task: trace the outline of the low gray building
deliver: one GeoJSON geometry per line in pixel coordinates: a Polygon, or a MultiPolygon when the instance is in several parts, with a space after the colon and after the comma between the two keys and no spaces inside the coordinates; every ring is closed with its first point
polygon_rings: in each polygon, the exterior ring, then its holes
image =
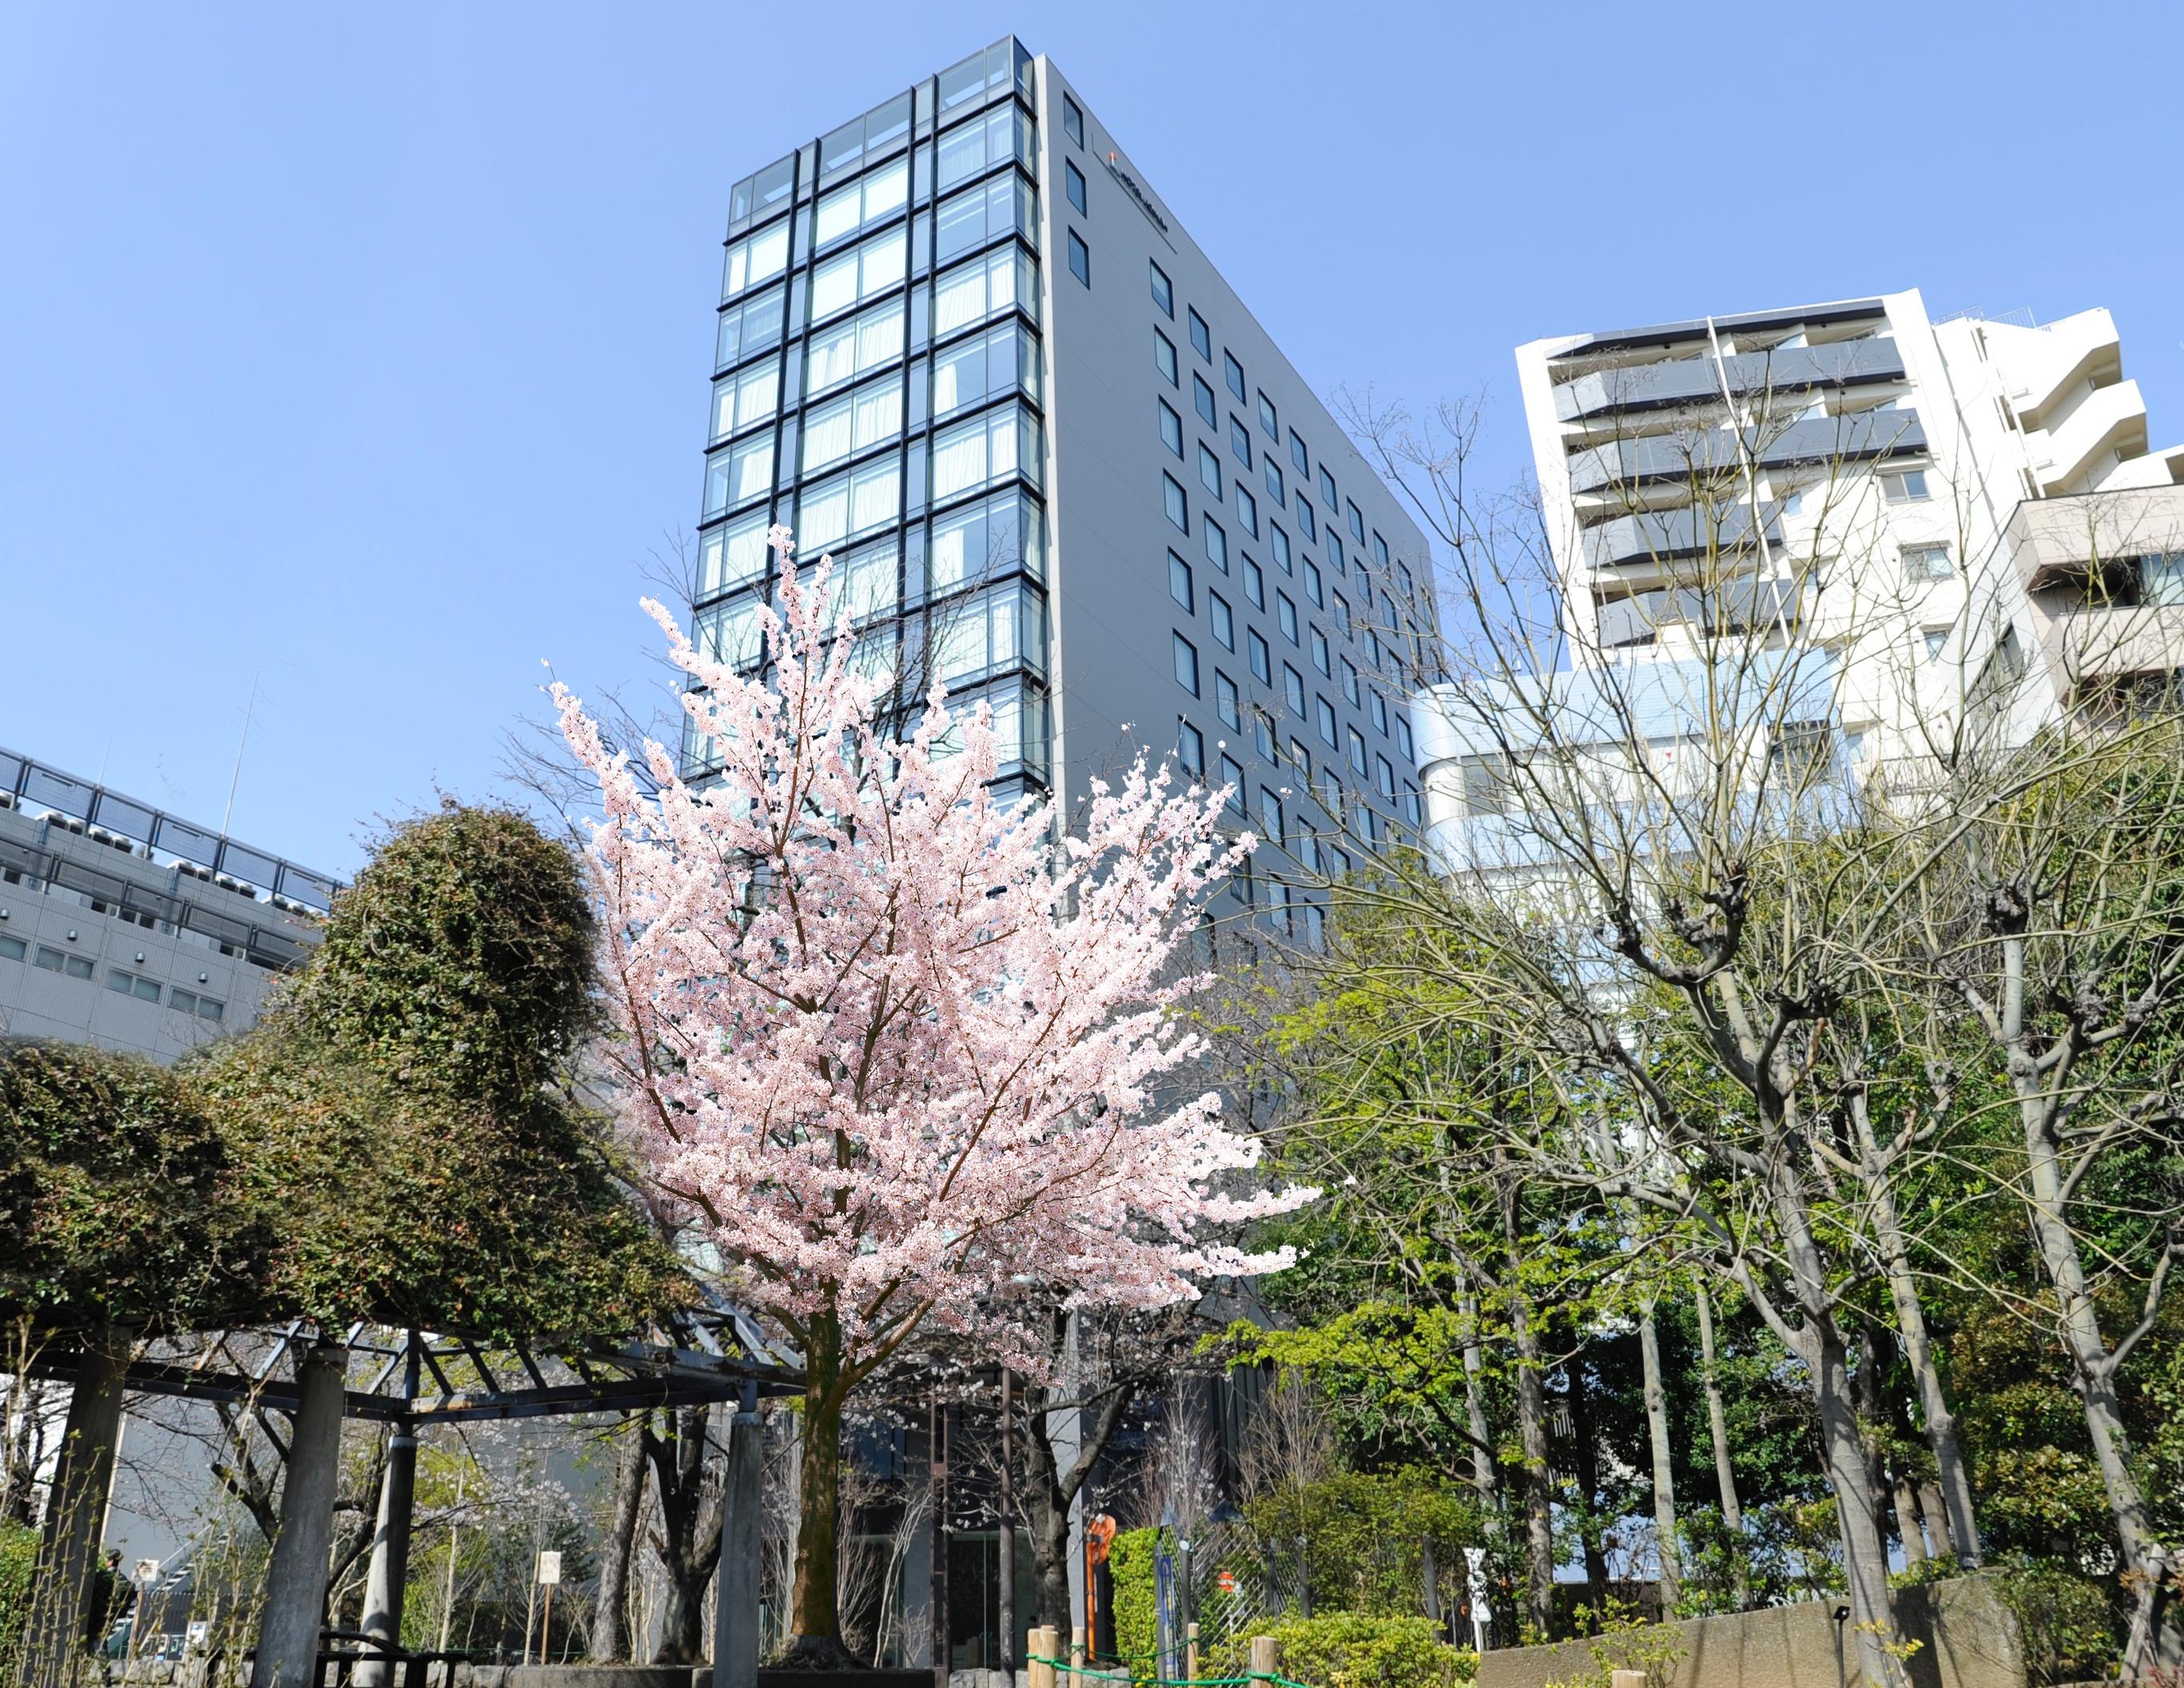
{"type": "Polygon", "coordinates": [[[250,1025],[278,974],[298,964],[316,943],[338,882],[24,755],[0,748],[0,1036],[79,1041],[170,1061],[208,1039],[250,1025]]]}

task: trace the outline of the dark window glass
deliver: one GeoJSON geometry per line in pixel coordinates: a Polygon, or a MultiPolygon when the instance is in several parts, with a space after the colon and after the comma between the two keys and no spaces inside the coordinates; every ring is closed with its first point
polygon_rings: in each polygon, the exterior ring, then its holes
{"type": "Polygon", "coordinates": [[[1067,200],[1081,214],[1089,214],[1086,181],[1083,174],[1072,161],[1064,160],[1065,189],[1067,200]]]}
{"type": "Polygon", "coordinates": [[[1195,597],[1191,569],[1188,562],[1171,550],[1168,554],[1169,588],[1172,599],[1188,613],[1195,613],[1195,597]]]}
{"type": "Polygon", "coordinates": [[[1178,760],[1182,766],[1195,777],[1202,778],[1204,775],[1204,742],[1201,733],[1187,721],[1179,721],[1177,748],[1178,760]]]}
{"type": "Polygon", "coordinates": [[[1194,403],[1196,412],[1206,426],[1212,428],[1218,425],[1215,394],[1210,386],[1200,376],[1194,374],[1194,403]]]}
{"type": "Polygon", "coordinates": [[[1307,449],[1304,442],[1295,432],[1292,431],[1289,435],[1291,462],[1300,476],[1309,476],[1310,469],[1307,449]]]}
{"type": "Polygon", "coordinates": [[[1176,351],[1171,341],[1156,329],[1154,337],[1156,343],[1156,365],[1172,386],[1179,383],[1176,351]]]}
{"type": "Polygon", "coordinates": [[[1248,471],[1252,463],[1251,441],[1248,430],[1241,421],[1232,415],[1229,419],[1229,438],[1232,453],[1248,471]]]}
{"type": "Polygon", "coordinates": [[[1224,353],[1223,360],[1225,379],[1231,392],[1240,402],[1246,398],[1245,373],[1240,364],[1231,354],[1224,353]]]}
{"type": "Polygon", "coordinates": [[[1212,498],[1217,502],[1222,497],[1222,482],[1217,454],[1201,443],[1198,449],[1198,469],[1200,480],[1212,498]]]}
{"type": "Polygon", "coordinates": [[[1089,249],[1084,240],[1072,229],[1067,235],[1068,265],[1072,273],[1088,288],[1090,285],[1090,263],[1089,249]]]}
{"type": "Polygon", "coordinates": [[[1149,262],[1151,297],[1156,304],[1171,320],[1174,315],[1172,284],[1168,277],[1157,264],[1149,262]]]}
{"type": "Polygon", "coordinates": [[[1199,694],[1198,661],[1195,648],[1178,632],[1172,635],[1174,677],[1178,684],[1195,698],[1199,694]]]}
{"type": "Polygon", "coordinates": [[[1194,348],[1201,356],[1210,363],[1212,355],[1209,328],[1203,318],[1193,309],[1188,311],[1190,337],[1194,348]]]}
{"type": "Polygon", "coordinates": [[[1160,433],[1163,442],[1179,460],[1184,456],[1182,426],[1178,414],[1163,401],[1157,401],[1160,433]]]}
{"type": "Polygon", "coordinates": [[[1073,142],[1080,146],[1084,144],[1084,117],[1081,110],[1072,98],[1065,95],[1063,100],[1064,128],[1068,138],[1073,142]]]}
{"type": "Polygon", "coordinates": [[[1272,684],[1270,649],[1262,636],[1255,629],[1247,629],[1247,645],[1249,663],[1252,672],[1262,683],[1272,684]]]}
{"type": "Polygon", "coordinates": [[[1262,390],[1257,396],[1257,412],[1260,423],[1268,437],[1278,441],[1279,437],[1276,408],[1262,390]]]}
{"type": "Polygon", "coordinates": [[[1231,607],[1217,593],[1209,592],[1209,614],[1214,636],[1227,649],[1233,651],[1234,648],[1234,624],[1231,607]]]}
{"type": "Polygon", "coordinates": [[[1187,532],[1189,529],[1187,500],[1184,488],[1173,477],[1164,474],[1164,506],[1168,518],[1179,530],[1187,532]]]}
{"type": "Polygon", "coordinates": [[[1291,712],[1301,720],[1306,718],[1304,685],[1301,674],[1292,666],[1285,663],[1284,666],[1284,677],[1285,698],[1291,712]]]}

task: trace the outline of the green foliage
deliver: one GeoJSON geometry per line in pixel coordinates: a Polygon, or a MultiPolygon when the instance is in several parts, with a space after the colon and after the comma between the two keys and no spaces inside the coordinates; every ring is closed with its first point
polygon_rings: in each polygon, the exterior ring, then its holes
{"type": "Polygon", "coordinates": [[[1322,1688],[1450,1688],[1476,1678],[1477,1653],[1448,1644],[1440,1625],[1424,1617],[1370,1616],[1350,1612],[1336,1612],[1306,1618],[1294,1618],[1255,1633],[1272,1635],[1278,1642],[1279,1674],[1322,1688]]]}
{"type": "Polygon", "coordinates": [[[223,1139],[192,1094],[167,1071],[140,1058],[81,1046],[25,1045],[0,1050],[0,1317],[26,1319],[34,1333],[81,1334],[214,1323],[253,1311],[264,1239],[234,1201],[233,1168],[223,1139]]]}
{"type": "Polygon", "coordinates": [[[1680,1630],[1674,1624],[1647,1624],[1629,1603],[1611,1600],[1606,1611],[1595,1616],[1596,1629],[1586,1648],[1593,1662],[1591,1668],[1547,1688],[1609,1688],[1616,1670],[1644,1671],[1649,1688],[1666,1688],[1674,1676],[1676,1666],[1689,1651],[1680,1630]]]}
{"type": "Polygon", "coordinates": [[[1342,1473],[1315,1483],[1284,1488],[1245,1504],[1246,1520],[1260,1537],[1286,1546],[1303,1537],[1316,1606],[1378,1618],[1417,1615],[1423,1598],[1424,1548],[1429,1540],[1438,1567],[1461,1565],[1465,1547],[1480,1545],[1485,1532],[1475,1498],[1427,1468],[1407,1467],[1384,1473],[1342,1473]]]}
{"type": "Polygon", "coordinates": [[[1150,1672],[1149,1662],[1157,1646],[1157,1558],[1164,1546],[1172,1546],[1171,1534],[1160,1527],[1119,1532],[1111,1543],[1108,1559],[1113,1594],[1116,1643],[1120,1656],[1150,1672]]]}
{"type": "Polygon", "coordinates": [[[247,1200],[276,1237],[265,1279],[279,1312],[336,1325],[354,1319],[454,1331],[492,1340],[629,1331],[688,1291],[678,1265],[625,1189],[600,1121],[571,1100],[566,1067],[585,1023],[593,933],[575,861],[520,816],[451,807],[398,830],[334,910],[325,942],[255,1033],[211,1047],[187,1072],[231,1142],[247,1200]]]}
{"type": "Polygon", "coordinates": [[[14,1678],[17,1649],[30,1614],[39,1535],[34,1529],[12,1520],[0,1519],[0,1680],[12,1681],[14,1678]]]}
{"type": "Polygon", "coordinates": [[[1998,1593],[2020,1622],[2029,1676],[2036,1682],[2049,1684],[2084,1680],[2104,1675],[2120,1651],[2122,1634],[2113,1593],[2101,1580],[2062,1566],[2029,1562],[1997,1572],[1998,1593]]]}

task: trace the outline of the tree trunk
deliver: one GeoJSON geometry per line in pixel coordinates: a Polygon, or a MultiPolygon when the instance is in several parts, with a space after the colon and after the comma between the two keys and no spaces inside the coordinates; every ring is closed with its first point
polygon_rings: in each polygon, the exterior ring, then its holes
{"type": "Polygon", "coordinates": [[[1528,1302],[1522,1295],[1512,1294],[1510,1310],[1513,1343],[1517,1357],[1517,1401],[1520,1446],[1524,1457],[1529,1619],[1540,1643],[1552,1639],[1555,1559],[1552,1526],[1552,1475],[1540,1345],[1534,1331],[1528,1302]]]}
{"type": "Polygon", "coordinates": [[[1607,1617],[1608,1569],[1596,1508],[1601,1485],[1598,1440],[1581,1365],[1574,1361],[1564,1368],[1574,1446],[1574,1467],[1580,1501],[1578,1527],[1590,1602],[1596,1624],[1604,1624],[1607,1617]]]}
{"type": "Polygon", "coordinates": [[[1808,1362],[1820,1418],[1825,1471],[1837,1504],[1850,1609],[1850,1634],[1846,1639],[1857,1680],[1870,1688],[1903,1682],[1901,1663],[1891,1649],[1894,1629],[1888,1600],[1886,1555],[1869,1473],[1867,1448],[1856,1412],[1845,1346],[1832,1324],[1813,1321],[1808,1314],[1812,1354],[1808,1362]]]}
{"type": "Polygon", "coordinates": [[[1732,1574],[1734,1596],[1739,1610],[1748,1609],[1752,1602],[1741,1504],[1728,1434],[1724,1401],[1719,1383],[1711,1297],[1702,1282],[1695,1287],[1702,1351],[1702,1375],[1724,1526],[1732,1540],[1732,1574]]]}
{"type": "Polygon", "coordinates": [[[73,1680],[87,1641],[86,1623],[100,1560],[104,1517],[116,1451],[131,1343],[125,1333],[109,1344],[88,1347],[81,1358],[70,1396],[31,1588],[34,1596],[20,1644],[18,1679],[29,1688],[61,1688],[73,1680]]]}
{"type": "Polygon", "coordinates": [[[1933,1521],[1946,1529],[1950,1547],[1968,1569],[1984,1563],[1967,1462],[1962,1451],[1957,1423],[1949,1407],[1910,1260],[1908,1241],[1894,1200],[1892,1173],[1881,1159],[1864,1097],[1856,1097],[1851,1111],[1858,1134],[1864,1187],[1883,1262],[1903,1355],[1918,1392],[1926,1442],[1935,1460],[1943,1510],[1933,1521]]]}
{"type": "Polygon", "coordinates": [[[627,1607],[629,1575],[639,1515],[644,1497],[647,1459],[644,1424],[633,1418],[626,1418],[617,1461],[612,1519],[603,1550],[596,1607],[588,1658],[591,1663],[620,1663],[627,1657],[630,1642],[627,1607]]]}
{"type": "Polygon", "coordinates": [[[799,1524],[792,1592],[791,1647],[800,1652],[839,1648],[836,1535],[838,1528],[841,1399],[839,1324],[834,1314],[820,1314],[811,1319],[807,1347],[800,1468],[799,1524]]]}
{"type": "Polygon", "coordinates": [[[1907,1568],[1925,1565],[1929,1557],[1924,1536],[1920,1528],[1912,1483],[1902,1469],[1892,1470],[1892,1494],[1898,1537],[1902,1543],[1907,1568]]]}
{"type": "Polygon", "coordinates": [[[663,1437],[645,1430],[644,1435],[660,1496],[660,1533],[655,1542],[666,1578],[660,1638],[652,1662],[661,1664],[696,1664],[702,1661],[707,1608],[705,1596],[716,1570],[722,1515],[720,1496],[706,1500],[710,1407],[700,1406],[664,1412],[668,1434],[663,1437]]]}
{"type": "Polygon", "coordinates": [[[1649,1433],[1654,1515],[1659,1563],[1659,1589],[1663,1621],[1674,1619],[1682,1595],[1671,1448],[1653,1300],[1648,1296],[1641,1304],[1640,1332],[1645,1400],[1649,1433]]]}

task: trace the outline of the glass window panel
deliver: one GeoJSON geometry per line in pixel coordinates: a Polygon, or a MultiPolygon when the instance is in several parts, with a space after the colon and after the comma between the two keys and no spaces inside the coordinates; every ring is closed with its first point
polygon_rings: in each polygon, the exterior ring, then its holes
{"type": "Polygon", "coordinates": [[[1208,560],[1224,574],[1228,571],[1229,565],[1225,532],[1215,522],[1209,519],[1202,521],[1204,550],[1208,560]]]}
{"type": "Polygon", "coordinates": [[[967,341],[935,354],[933,360],[933,408],[935,415],[944,415],[965,404],[981,401],[986,397],[988,342],[983,337],[967,341]]]}
{"type": "Polygon", "coordinates": [[[1254,560],[1247,556],[1244,557],[1242,571],[1247,597],[1255,606],[1263,610],[1265,604],[1264,584],[1262,573],[1254,560]]]}
{"type": "Polygon", "coordinates": [[[878,462],[859,468],[851,475],[850,532],[861,533],[894,521],[900,511],[900,465],[891,454],[878,462]]]}
{"type": "MultiPolygon", "coordinates": [[[[1190,565],[1173,552],[1167,553],[1169,591],[1172,599],[1187,613],[1195,613],[1195,596],[1192,573],[1190,565]]],[[[1213,601],[1218,603],[1217,596],[1213,601]]]]}
{"type": "Polygon", "coordinates": [[[1235,649],[1233,617],[1230,606],[1218,593],[1208,593],[1210,621],[1216,638],[1227,649],[1232,651],[1235,649]]]}
{"type": "Polygon", "coordinates": [[[797,538],[800,550],[807,555],[816,554],[849,532],[850,495],[850,481],[846,475],[802,490],[799,501],[797,538]]]}
{"type": "Polygon", "coordinates": [[[773,415],[778,407],[779,371],[777,365],[766,365],[745,372],[738,383],[736,426],[739,429],[773,415]]]}
{"type": "Polygon", "coordinates": [[[1290,541],[1284,531],[1278,525],[1270,522],[1268,526],[1269,540],[1274,560],[1284,573],[1294,573],[1290,541]]]}
{"type": "Polygon", "coordinates": [[[768,513],[760,510],[717,528],[708,530],[700,540],[698,595],[703,599],[760,577],[767,566],[768,513]]]}
{"type": "Polygon", "coordinates": [[[1243,368],[1232,354],[1223,353],[1224,377],[1231,393],[1240,402],[1245,398],[1245,381],[1243,368]]]}
{"type": "Polygon", "coordinates": [[[861,551],[844,566],[836,584],[842,617],[861,622],[883,613],[892,613],[899,601],[899,548],[891,542],[861,551]]]}
{"type": "Polygon", "coordinates": [[[860,185],[853,184],[821,198],[816,209],[814,232],[815,243],[823,247],[862,226],[862,190],[860,185]]]}
{"type": "Polygon", "coordinates": [[[839,256],[820,266],[814,276],[811,295],[811,313],[815,319],[825,317],[855,303],[858,296],[858,257],[854,252],[839,256]]]}
{"type": "Polygon", "coordinates": [[[855,396],[855,447],[861,450],[900,432],[902,421],[902,391],[898,382],[886,380],[863,389],[855,396]]]}
{"type": "Polygon", "coordinates": [[[1234,682],[1217,669],[1215,677],[1215,693],[1217,713],[1220,718],[1231,730],[1240,731],[1241,725],[1239,694],[1234,682]]]}
{"type": "Polygon", "coordinates": [[[846,458],[854,448],[853,401],[846,398],[805,413],[803,429],[804,471],[808,474],[822,471],[846,458]]]}
{"type": "Polygon", "coordinates": [[[1210,332],[1207,325],[1193,308],[1188,313],[1189,330],[1190,340],[1195,350],[1203,358],[1210,361],[1211,358],[1210,332]]]}
{"type": "Polygon", "coordinates": [[[1216,398],[1212,389],[1201,377],[1194,374],[1194,404],[1199,417],[1209,428],[1217,426],[1216,398]]]}
{"type": "Polygon", "coordinates": [[[863,219],[867,224],[898,212],[907,203],[909,178],[907,159],[898,159],[895,163],[867,176],[863,184],[863,219]]]}

